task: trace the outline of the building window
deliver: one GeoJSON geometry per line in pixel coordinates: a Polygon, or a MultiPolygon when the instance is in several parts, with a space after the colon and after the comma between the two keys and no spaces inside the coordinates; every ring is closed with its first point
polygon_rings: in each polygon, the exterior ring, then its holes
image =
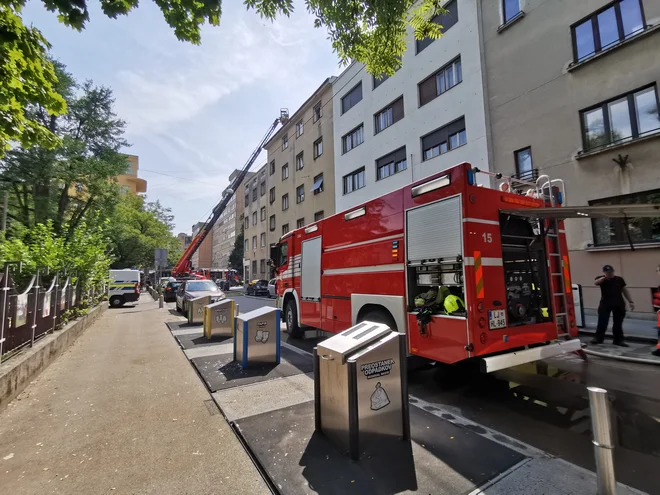
{"type": "Polygon", "coordinates": [[[374,115],[375,129],[376,134],[400,120],[404,117],[403,96],[401,96],[385,108],[374,115]]]}
{"type": "Polygon", "coordinates": [[[297,228],[301,228],[305,226],[305,223],[304,218],[301,218],[297,220],[297,228]]]}
{"type": "Polygon", "coordinates": [[[364,142],[364,131],[363,124],[360,124],[360,126],[351,131],[347,134],[342,137],[342,153],[346,153],[357,146],[364,142]]]}
{"type": "Polygon", "coordinates": [[[260,246],[263,247],[261,248],[266,247],[266,235],[265,233],[261,233],[260,236],[260,246]]]}
{"type": "Polygon", "coordinates": [[[313,158],[316,159],[323,154],[323,142],[322,138],[319,138],[318,140],[314,142],[313,147],[313,158]]]}
{"type": "MultiPolygon", "coordinates": [[[[266,261],[265,259],[261,259],[260,262],[260,272],[261,274],[265,274],[266,270],[266,261]]],[[[265,247],[265,244],[264,245],[265,247]]]]}
{"type": "Polygon", "coordinates": [[[517,178],[524,180],[534,180],[533,164],[532,157],[531,147],[528,147],[521,149],[514,152],[516,170],[517,178]]]}
{"type": "Polygon", "coordinates": [[[448,152],[458,147],[465,145],[467,141],[466,134],[464,117],[461,118],[436,130],[421,138],[423,155],[423,161],[428,160],[437,156],[448,152]]]}
{"type": "Polygon", "coordinates": [[[303,151],[296,156],[296,170],[300,170],[304,168],[304,166],[303,151]]]}
{"type": "Polygon", "coordinates": [[[245,239],[244,244],[244,251],[247,252],[249,251],[249,240],[247,239],[245,239]]]}
{"type": "Polygon", "coordinates": [[[270,162],[270,175],[273,175],[275,172],[275,162],[274,160],[270,162]]]}
{"type": "Polygon", "coordinates": [[[282,167],[282,180],[284,180],[288,178],[289,176],[289,170],[288,163],[282,167]]]}
{"type": "Polygon", "coordinates": [[[304,130],[304,124],[302,118],[296,125],[296,136],[297,138],[301,136],[303,134],[304,130]]]}
{"type": "Polygon", "coordinates": [[[405,146],[393,152],[392,152],[387,155],[376,160],[377,180],[381,180],[407,169],[406,150],[405,146]]]}
{"type": "Polygon", "coordinates": [[[276,195],[275,191],[275,187],[274,187],[270,189],[269,194],[269,203],[271,204],[275,202],[276,195]]]}
{"type": "Polygon", "coordinates": [[[503,0],[502,4],[503,10],[504,24],[514,19],[520,14],[521,10],[520,4],[520,0],[503,0]]]}
{"type": "Polygon", "coordinates": [[[618,44],[643,31],[647,28],[645,21],[641,4],[641,0],[621,0],[610,4],[592,14],[587,18],[580,21],[572,26],[574,61],[579,62],[591,57],[600,52],[618,44]]]}
{"type": "MultiPolygon", "coordinates": [[[[628,232],[633,243],[655,243],[660,242],[660,216],[648,218],[598,218],[592,219],[593,237],[595,246],[619,245],[629,244],[628,232]]],[[[617,205],[640,204],[656,204],[660,202],[660,189],[656,189],[628,195],[589,201],[589,205],[617,205]]]]}
{"type": "Polygon", "coordinates": [[[345,96],[341,98],[341,106],[342,114],[346,113],[349,110],[354,106],[360,101],[362,100],[362,83],[360,82],[348,92],[345,96]]]}
{"type": "Polygon", "coordinates": [[[256,250],[257,248],[257,238],[258,237],[254,236],[252,238],[252,244],[253,250],[256,250]]]}
{"type": "Polygon", "coordinates": [[[423,106],[453,87],[462,81],[462,68],[460,56],[459,58],[451,62],[423,81],[418,86],[419,98],[420,106],[423,106]]]}
{"type": "Polygon", "coordinates": [[[301,185],[296,188],[296,203],[300,203],[304,201],[305,196],[304,189],[304,185],[301,185]]]}
{"type": "Polygon", "coordinates": [[[289,199],[288,194],[286,194],[282,196],[282,209],[283,211],[288,209],[289,207],[289,199]]]}
{"type": "Polygon", "coordinates": [[[266,182],[262,182],[260,188],[260,196],[264,196],[266,193],[266,182]]]}
{"type": "Polygon", "coordinates": [[[257,213],[255,210],[252,215],[252,222],[254,226],[255,224],[256,226],[258,217],[257,218],[257,213]]]}
{"type": "MultiPolygon", "coordinates": [[[[436,16],[431,21],[442,26],[443,33],[445,33],[454,25],[458,22],[458,13],[457,0],[453,0],[443,7],[448,12],[442,15],[436,16]]],[[[422,40],[416,40],[416,53],[418,54],[431,44],[434,40],[430,38],[426,38],[422,40]]]]}
{"type": "Polygon", "coordinates": [[[656,86],[654,85],[617,97],[581,112],[584,151],[588,151],[609,145],[627,141],[648,135],[660,131],[660,120],[658,110],[658,100],[656,86]]]}
{"type": "Polygon", "coordinates": [[[282,138],[282,151],[283,151],[287,149],[289,144],[288,141],[288,135],[285,134],[282,138]]]}
{"type": "Polygon", "coordinates": [[[322,116],[322,106],[321,102],[319,102],[314,106],[313,111],[313,123],[317,122],[322,116]]]}
{"type": "Polygon", "coordinates": [[[246,190],[245,198],[245,202],[244,206],[246,207],[248,206],[250,201],[249,202],[250,197],[249,194],[249,190],[246,190]]]}
{"type": "Polygon", "coordinates": [[[261,221],[265,221],[266,219],[266,207],[262,207],[260,211],[260,219],[261,221]]]}
{"type": "Polygon", "coordinates": [[[320,193],[323,192],[323,173],[320,174],[314,177],[314,183],[312,189],[313,194],[315,195],[320,193]]]}
{"type": "Polygon", "coordinates": [[[255,183],[254,189],[252,191],[252,201],[256,201],[258,196],[258,191],[255,183]]]}
{"type": "Polygon", "coordinates": [[[269,219],[269,228],[271,232],[275,230],[276,226],[276,219],[275,215],[271,215],[269,219]]]}
{"type": "Polygon", "coordinates": [[[316,222],[322,220],[324,217],[324,211],[322,210],[317,212],[314,215],[314,221],[316,222]]]}
{"type": "Polygon", "coordinates": [[[247,229],[249,228],[250,224],[249,216],[246,216],[244,222],[245,223],[244,228],[247,229]]]}
{"type": "Polygon", "coordinates": [[[348,194],[354,191],[362,188],[366,186],[365,175],[365,168],[363,167],[343,177],[343,194],[348,194]]]}
{"type": "Polygon", "coordinates": [[[252,274],[255,278],[256,277],[257,271],[257,260],[253,260],[252,263],[252,274]]]}
{"type": "Polygon", "coordinates": [[[289,224],[287,223],[282,226],[282,235],[284,235],[288,233],[289,231],[289,224]]]}

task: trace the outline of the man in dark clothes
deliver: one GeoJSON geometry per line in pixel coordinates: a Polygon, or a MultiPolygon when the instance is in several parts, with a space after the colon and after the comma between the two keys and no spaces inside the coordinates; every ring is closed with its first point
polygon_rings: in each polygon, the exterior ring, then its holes
{"type": "Polygon", "coordinates": [[[613,329],[614,345],[629,347],[624,341],[622,325],[626,312],[626,308],[624,298],[628,301],[631,311],[634,310],[634,304],[627,289],[625,280],[621,277],[615,275],[612,265],[605,265],[603,268],[603,275],[595,278],[595,284],[599,286],[601,290],[601,298],[598,310],[598,321],[596,335],[591,344],[599,344],[603,342],[606,330],[608,326],[610,313],[612,313],[613,321],[613,329]]]}

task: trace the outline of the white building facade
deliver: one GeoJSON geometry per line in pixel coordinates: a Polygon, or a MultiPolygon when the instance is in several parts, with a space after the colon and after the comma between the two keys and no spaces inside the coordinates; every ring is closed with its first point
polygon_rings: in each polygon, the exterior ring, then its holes
{"type": "Polygon", "coordinates": [[[360,63],[352,63],[333,83],[333,90],[336,211],[342,211],[462,162],[466,161],[483,170],[488,170],[488,145],[483,74],[476,0],[452,0],[444,5],[450,13],[436,20],[444,27],[444,36],[437,40],[415,40],[412,30],[408,34],[408,48],[402,59],[402,67],[392,76],[383,80],[374,78],[360,63]]]}

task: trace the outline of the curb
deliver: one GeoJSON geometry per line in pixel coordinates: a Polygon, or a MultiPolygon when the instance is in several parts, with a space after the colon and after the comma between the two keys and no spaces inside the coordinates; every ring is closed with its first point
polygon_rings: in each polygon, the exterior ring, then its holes
{"type": "MultiPolygon", "coordinates": [[[[649,343],[654,345],[658,343],[658,339],[652,337],[639,335],[629,335],[624,332],[625,340],[633,342],[644,343],[644,344],[649,343]]],[[[596,334],[595,330],[578,329],[578,335],[590,336],[592,337],[596,334]]],[[[610,338],[611,340],[614,336],[610,333],[606,333],[605,338],[610,338]]]]}
{"type": "Polygon", "coordinates": [[[10,360],[0,366],[0,412],[17,396],[44,370],[71,346],[79,336],[97,320],[108,308],[107,302],[103,301],[85,315],[75,321],[71,322],[62,329],[40,339],[32,348],[28,348],[10,360]]]}
{"type": "Polygon", "coordinates": [[[583,350],[586,354],[595,356],[622,361],[638,363],[645,364],[650,364],[660,366],[660,361],[658,360],[631,357],[623,356],[619,356],[586,349],[588,348],[583,348],[583,350]]]}

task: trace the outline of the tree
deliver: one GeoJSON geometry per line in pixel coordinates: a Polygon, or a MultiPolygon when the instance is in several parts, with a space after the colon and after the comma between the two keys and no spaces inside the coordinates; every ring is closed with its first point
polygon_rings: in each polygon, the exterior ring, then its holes
{"type": "Polygon", "coordinates": [[[242,226],[241,231],[236,237],[234,246],[228,260],[229,268],[237,270],[241,272],[243,267],[244,249],[244,231],[242,226]]]}
{"type": "Polygon", "coordinates": [[[10,219],[29,227],[52,220],[55,231],[60,234],[66,224],[69,236],[89,211],[109,210],[116,201],[119,190],[113,179],[125,171],[128,164],[126,156],[120,153],[120,149],[128,145],[123,136],[125,123],[115,115],[113,108],[114,101],[111,89],[94,85],[91,80],[79,85],[60,63],[55,62],[55,70],[58,76],[57,89],[63,96],[68,106],[68,113],[60,116],[51,115],[40,105],[27,105],[26,114],[49,130],[58,139],[59,145],[53,149],[35,146],[29,148],[17,147],[9,151],[0,162],[0,181],[11,193],[10,204],[11,208],[10,219]]]}
{"type": "MultiPolygon", "coordinates": [[[[406,49],[406,32],[408,25],[413,28],[417,39],[441,37],[442,27],[433,19],[445,12],[440,6],[441,0],[424,0],[415,8],[415,0],[394,0],[389,2],[341,0],[306,0],[307,10],[315,16],[315,27],[326,28],[333,47],[344,64],[352,59],[366,64],[367,71],[375,75],[386,74],[390,75],[401,66],[401,57],[406,49]]],[[[48,148],[57,145],[57,139],[49,128],[26,113],[25,106],[39,104],[48,115],[59,115],[65,111],[65,104],[55,90],[58,81],[53,66],[46,57],[49,44],[36,28],[25,28],[19,15],[26,0],[0,0],[0,67],[0,157],[14,139],[26,145],[36,143],[48,148]]],[[[171,0],[155,0],[178,39],[197,44],[201,43],[200,27],[206,23],[219,26],[222,0],[206,0],[202,2],[171,0]]],[[[56,12],[60,21],[77,30],[85,28],[89,20],[87,0],[42,0],[49,11],[56,12]]],[[[261,17],[272,20],[281,15],[288,16],[294,11],[293,0],[244,0],[244,4],[258,13],[261,17]]],[[[138,5],[138,0],[100,0],[101,7],[105,15],[112,18],[127,14],[138,5]]]]}

